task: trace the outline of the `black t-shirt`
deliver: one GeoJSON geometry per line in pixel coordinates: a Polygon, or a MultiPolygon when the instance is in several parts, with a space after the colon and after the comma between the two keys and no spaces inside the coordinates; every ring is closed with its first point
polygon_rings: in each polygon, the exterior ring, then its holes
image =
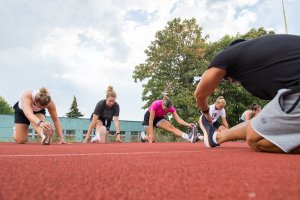
{"type": "Polygon", "coordinates": [[[240,82],[242,86],[252,94],[260,98],[269,100],[275,97],[279,89],[288,88],[300,91],[300,36],[292,35],[269,35],[243,42],[227,47],[216,55],[212,62],[210,63],[209,67],[218,67],[226,70],[226,77],[230,77],[240,82]]]}
{"type": "Polygon", "coordinates": [[[119,112],[120,110],[119,105],[116,101],[111,108],[106,105],[106,99],[99,101],[96,106],[93,114],[94,114],[109,121],[111,121],[114,115],[115,116],[119,116],[119,112]]]}

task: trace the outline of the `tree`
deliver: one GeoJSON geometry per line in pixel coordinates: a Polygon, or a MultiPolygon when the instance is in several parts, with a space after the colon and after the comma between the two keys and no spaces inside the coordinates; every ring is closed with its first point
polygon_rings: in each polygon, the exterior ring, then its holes
{"type": "MultiPolygon", "coordinates": [[[[139,81],[143,83],[143,87],[142,100],[147,103],[142,108],[147,108],[154,100],[161,99],[163,95],[168,95],[172,100],[179,114],[184,120],[192,122],[197,121],[200,115],[197,108],[193,94],[201,76],[215,55],[219,52],[231,42],[237,38],[251,39],[269,34],[274,34],[273,31],[267,31],[262,28],[256,29],[252,29],[243,35],[238,33],[235,37],[226,35],[216,42],[207,42],[207,36],[203,37],[201,33],[202,28],[196,24],[196,20],[194,18],[190,20],[183,20],[176,18],[166,24],[168,25],[162,30],[157,32],[154,39],[145,51],[147,58],[144,63],[137,65],[133,73],[133,78],[135,82],[139,81]]],[[[227,102],[226,110],[229,124],[233,125],[237,123],[238,117],[254,102],[264,106],[267,102],[254,97],[245,90],[241,85],[228,83],[227,81],[222,81],[214,92],[210,97],[209,102],[212,105],[218,96],[224,96],[227,102]]]]}
{"type": "Polygon", "coordinates": [[[70,110],[67,114],[66,112],[66,117],[71,118],[78,118],[84,116],[81,112],[80,113],[78,107],[76,98],[74,95],[73,99],[72,106],[71,104],[70,110]]]}
{"type": "Polygon", "coordinates": [[[0,114],[13,114],[14,112],[13,108],[12,108],[2,96],[0,96],[0,114]]]}
{"type": "Polygon", "coordinates": [[[195,100],[193,96],[193,93],[195,89],[195,76],[199,75],[202,70],[208,64],[203,59],[206,44],[205,42],[206,38],[201,35],[202,30],[196,23],[195,19],[181,21],[180,17],[175,19],[167,23],[166,29],[156,32],[155,39],[145,51],[147,58],[145,62],[136,66],[133,75],[135,82],[139,81],[144,82],[143,87],[142,100],[147,102],[146,103],[143,108],[148,107],[154,100],[163,98],[162,96],[167,95],[172,99],[173,103],[178,109],[177,111],[182,118],[189,121],[195,121],[195,115],[197,111],[195,100]]]}

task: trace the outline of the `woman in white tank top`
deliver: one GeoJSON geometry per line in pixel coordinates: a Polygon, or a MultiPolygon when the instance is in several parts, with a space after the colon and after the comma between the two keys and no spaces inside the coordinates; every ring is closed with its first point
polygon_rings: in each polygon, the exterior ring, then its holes
{"type": "Polygon", "coordinates": [[[60,143],[65,143],[62,131],[62,127],[59,119],[57,115],[56,107],[48,92],[46,88],[43,87],[38,90],[23,90],[20,95],[19,100],[14,106],[15,114],[15,122],[14,139],[16,143],[21,144],[26,143],[28,136],[28,131],[30,123],[36,132],[40,135],[42,139],[41,144],[50,144],[52,136],[54,129],[51,123],[47,122],[45,116],[47,108],[53,121],[58,134],[60,138],[60,143]]]}

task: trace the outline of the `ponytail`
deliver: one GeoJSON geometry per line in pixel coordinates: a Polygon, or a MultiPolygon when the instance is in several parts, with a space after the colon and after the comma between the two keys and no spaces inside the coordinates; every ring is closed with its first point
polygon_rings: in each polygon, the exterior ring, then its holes
{"type": "Polygon", "coordinates": [[[106,98],[113,97],[117,97],[117,95],[115,91],[113,90],[113,86],[109,85],[107,90],[106,93],[106,98]]]}

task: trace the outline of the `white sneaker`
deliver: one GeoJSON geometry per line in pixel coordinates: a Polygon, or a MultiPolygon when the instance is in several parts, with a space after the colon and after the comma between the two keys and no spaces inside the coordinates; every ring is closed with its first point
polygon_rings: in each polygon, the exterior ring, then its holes
{"type": "Polygon", "coordinates": [[[42,139],[41,144],[46,145],[50,145],[52,136],[52,134],[45,134],[43,138],[42,136],[42,139]]]}
{"type": "Polygon", "coordinates": [[[145,140],[145,136],[146,136],[144,131],[142,131],[141,134],[141,142],[143,142],[144,144],[145,140]]]}
{"type": "Polygon", "coordinates": [[[96,142],[100,142],[100,137],[94,136],[91,140],[92,143],[96,142]]]}
{"type": "Polygon", "coordinates": [[[199,133],[197,135],[197,142],[198,140],[203,141],[204,140],[204,136],[199,133]]]}

